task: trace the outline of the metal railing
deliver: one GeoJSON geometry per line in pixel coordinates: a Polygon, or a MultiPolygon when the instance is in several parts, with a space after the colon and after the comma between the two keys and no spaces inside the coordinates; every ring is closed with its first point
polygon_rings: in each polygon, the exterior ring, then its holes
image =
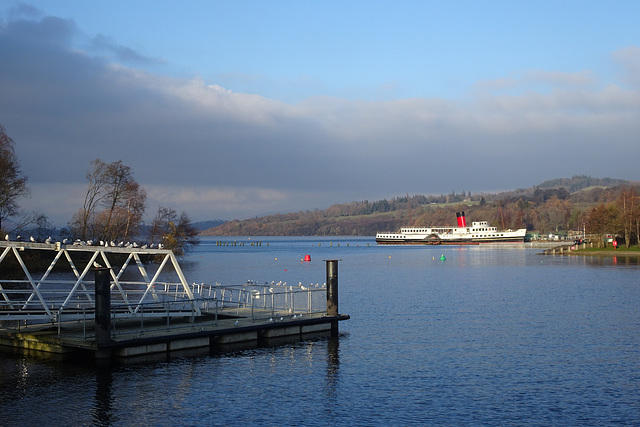
{"type": "MultiPolygon", "coordinates": [[[[199,284],[192,285],[193,299],[179,297],[173,288],[174,284],[166,284],[166,289],[157,290],[156,295],[160,300],[134,303],[115,302],[110,305],[111,337],[128,336],[138,337],[158,331],[181,330],[203,330],[208,327],[216,327],[221,317],[228,318],[245,319],[248,323],[263,322],[268,323],[300,318],[313,314],[326,312],[326,290],[319,287],[277,287],[265,285],[247,284],[226,286],[199,284]]],[[[87,341],[96,337],[93,329],[96,313],[95,305],[85,305],[77,308],[61,307],[54,314],[59,337],[63,335],[63,330],[73,330],[78,333],[78,323],[81,323],[82,339],[87,341]]]]}
{"type": "Polygon", "coordinates": [[[259,320],[265,317],[271,317],[279,314],[308,314],[326,311],[326,291],[324,285],[317,284],[290,286],[283,284],[258,284],[254,282],[247,282],[240,285],[226,285],[192,284],[192,291],[195,297],[214,298],[219,300],[220,309],[235,307],[237,311],[243,308],[251,308],[254,312],[251,320],[259,320]]]}

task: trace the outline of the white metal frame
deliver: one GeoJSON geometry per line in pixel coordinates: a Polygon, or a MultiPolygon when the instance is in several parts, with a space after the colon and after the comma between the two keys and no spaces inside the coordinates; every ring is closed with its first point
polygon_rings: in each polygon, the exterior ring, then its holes
{"type": "MultiPolygon", "coordinates": [[[[129,315],[134,316],[139,312],[142,303],[150,296],[155,301],[160,301],[162,297],[168,296],[168,292],[155,290],[158,279],[170,260],[179,281],[174,283],[176,296],[179,290],[182,299],[194,300],[193,290],[188,284],[176,258],[172,251],[164,249],[136,248],[126,248],[106,246],[66,245],[59,243],[51,244],[27,242],[0,241],[0,266],[10,252],[14,255],[26,276],[26,280],[3,280],[4,283],[16,283],[19,289],[7,289],[0,284],[0,295],[4,301],[0,310],[0,320],[21,320],[34,319],[55,322],[64,311],[69,308],[72,301],[79,296],[86,299],[86,305],[93,304],[93,287],[87,288],[86,283],[94,283],[85,279],[86,275],[90,272],[95,262],[99,262],[110,269],[112,297],[117,295],[128,309],[129,315]],[[47,289],[60,282],[46,281],[63,254],[76,278],[75,282],[65,282],[66,285],[73,284],[61,305],[54,307],[54,301],[45,298],[45,290],[56,292],[55,288],[47,289]],[[34,280],[33,276],[24,261],[21,253],[30,250],[46,250],[57,251],[56,255],[40,279],[34,280]],[[146,286],[140,294],[140,298],[136,300],[137,294],[128,294],[122,287],[121,277],[133,259],[142,279],[141,285],[146,286]],[[155,255],[163,258],[151,279],[139,255],[155,255]],[[69,254],[73,252],[93,252],[85,268],[80,273],[69,254]],[[122,266],[112,266],[107,256],[110,253],[129,254],[122,266]],[[13,294],[30,294],[25,298],[12,298],[13,294]]],[[[163,288],[170,289],[171,285],[163,288]]]]}

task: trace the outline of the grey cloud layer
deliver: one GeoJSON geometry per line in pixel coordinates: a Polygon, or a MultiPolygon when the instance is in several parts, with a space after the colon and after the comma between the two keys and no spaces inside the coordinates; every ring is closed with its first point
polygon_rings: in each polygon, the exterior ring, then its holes
{"type": "MultiPolygon", "coordinates": [[[[533,70],[522,77],[510,76],[501,81],[479,83],[467,100],[415,99],[374,102],[317,97],[292,105],[249,94],[236,93],[198,79],[184,80],[149,73],[73,47],[77,29],[72,21],[48,17],[38,20],[10,20],[0,30],[0,120],[17,144],[17,150],[32,187],[56,182],[69,188],[83,181],[89,161],[98,157],[108,161],[122,159],[135,170],[137,180],[150,188],[152,201],[163,202],[163,195],[206,217],[232,217],[327,206],[334,202],[387,197],[411,192],[432,193],[468,190],[475,191],[528,187],[546,179],[577,174],[637,179],[637,161],[640,149],[640,100],[638,76],[640,49],[629,46],[611,54],[620,68],[620,83],[602,82],[588,71],[572,73],[533,70]]],[[[93,39],[100,48],[142,63],[149,59],[104,37],[93,39]]]]}

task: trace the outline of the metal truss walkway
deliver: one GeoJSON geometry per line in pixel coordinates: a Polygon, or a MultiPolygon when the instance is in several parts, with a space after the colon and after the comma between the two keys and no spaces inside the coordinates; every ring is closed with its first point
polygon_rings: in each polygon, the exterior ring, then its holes
{"type": "MultiPolygon", "coordinates": [[[[95,304],[95,283],[92,268],[97,264],[110,269],[110,285],[112,306],[118,311],[118,317],[136,317],[151,303],[161,303],[169,301],[177,301],[190,306],[188,310],[191,315],[201,315],[199,305],[188,303],[195,301],[193,289],[188,285],[174,254],[171,250],[143,248],[55,244],[26,242],[2,241],[0,245],[0,272],[8,273],[11,258],[15,258],[18,279],[0,279],[0,321],[9,320],[44,322],[55,322],[86,319],[93,316],[95,304]],[[46,262],[38,267],[38,271],[45,271],[39,278],[26,266],[35,259],[46,262]],[[142,260],[146,257],[154,257],[161,260],[159,264],[146,265],[153,270],[151,277],[142,260]],[[49,267],[43,268],[50,259],[49,267]],[[138,280],[130,280],[137,275],[138,280]]],[[[176,315],[184,315],[184,310],[167,308],[158,312],[158,316],[169,317],[174,310],[176,315]]],[[[148,310],[145,316],[153,315],[148,310]]]]}

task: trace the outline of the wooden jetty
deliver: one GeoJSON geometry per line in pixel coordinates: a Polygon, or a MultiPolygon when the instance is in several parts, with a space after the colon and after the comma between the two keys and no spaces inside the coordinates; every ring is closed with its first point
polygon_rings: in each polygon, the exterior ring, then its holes
{"type": "Polygon", "coordinates": [[[299,338],[309,334],[324,333],[337,336],[338,322],[351,318],[338,312],[338,260],[326,260],[327,280],[323,287],[299,287],[249,283],[233,286],[188,284],[173,253],[167,250],[142,248],[78,247],[69,245],[14,242],[0,242],[0,262],[13,255],[24,272],[25,280],[0,279],[0,346],[10,350],[29,351],[73,357],[87,355],[99,359],[122,358],[154,354],[161,354],[188,349],[207,349],[215,351],[228,345],[240,343],[257,344],[281,337],[299,338]],[[37,278],[29,271],[22,255],[29,250],[54,251],[56,255],[46,272],[37,278]],[[50,274],[59,261],[66,259],[75,278],[66,282],[51,278],[50,274]],[[141,261],[143,254],[164,258],[152,276],[141,261]],[[142,280],[125,282],[122,274],[127,267],[140,273],[142,280]],[[175,282],[160,281],[166,264],[172,264],[171,272],[178,278],[175,282]],[[84,268],[78,268],[73,252],[84,252],[81,257],[91,259],[84,268]],[[115,258],[125,262],[120,266],[111,266],[115,258]],[[107,266],[93,266],[98,259],[107,266]],[[87,278],[93,274],[93,282],[87,278]]]}
{"type": "Polygon", "coordinates": [[[51,353],[72,357],[93,355],[97,358],[128,357],[170,352],[189,349],[207,348],[213,351],[224,349],[226,345],[239,343],[260,345],[271,339],[284,337],[301,338],[309,334],[325,333],[333,335],[338,331],[337,322],[351,318],[347,315],[330,316],[319,313],[270,317],[266,320],[252,320],[248,309],[243,309],[240,314],[214,320],[209,316],[193,319],[173,320],[171,327],[166,327],[166,319],[149,320],[142,328],[139,321],[118,322],[117,326],[118,332],[102,343],[96,341],[94,333],[87,334],[87,328],[91,328],[94,322],[65,322],[59,325],[37,324],[0,330],[0,345],[15,349],[51,353]]]}

